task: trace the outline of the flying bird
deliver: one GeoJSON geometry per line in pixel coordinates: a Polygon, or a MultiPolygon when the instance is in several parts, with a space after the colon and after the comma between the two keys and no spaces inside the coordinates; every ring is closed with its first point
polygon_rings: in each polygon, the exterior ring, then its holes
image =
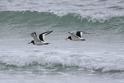
{"type": "Polygon", "coordinates": [[[38,35],[40,36],[37,36],[36,32],[31,33],[31,37],[34,39],[30,42],[28,43],[31,44],[32,43],[34,45],[46,45],[50,44],[44,41],[46,40],[44,40],[46,35],[47,35],[53,32],[54,31],[48,31],[44,32],[38,35]]]}
{"type": "Polygon", "coordinates": [[[67,39],[75,41],[85,41],[85,39],[81,36],[83,36],[83,32],[82,31],[78,31],[75,33],[69,32],[67,32],[71,35],[66,38],[67,39]]]}

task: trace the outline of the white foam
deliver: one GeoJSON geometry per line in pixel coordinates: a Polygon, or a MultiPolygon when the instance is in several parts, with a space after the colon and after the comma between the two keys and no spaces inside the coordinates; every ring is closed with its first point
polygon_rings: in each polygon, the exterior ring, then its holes
{"type": "MultiPolygon", "coordinates": [[[[102,44],[98,42],[96,43],[92,41],[92,43],[90,42],[75,42],[67,41],[64,43],[60,45],[59,41],[54,41],[53,44],[54,45],[42,46],[24,45],[24,43],[16,43],[16,45],[12,44],[13,43],[8,44],[8,46],[4,47],[6,41],[2,41],[4,42],[4,45],[2,44],[0,50],[0,61],[1,63],[5,63],[7,65],[13,65],[21,67],[23,66],[32,65],[35,63],[43,65],[50,65],[51,67],[55,65],[69,66],[77,66],[83,69],[91,70],[96,71],[101,69],[101,72],[106,72],[115,70],[116,71],[122,70],[123,72],[124,66],[124,60],[123,55],[124,53],[122,49],[123,44],[118,45],[120,44],[115,45],[115,43],[114,43],[111,45],[104,43],[102,43],[102,44]]],[[[15,42],[19,41],[21,40],[18,40],[15,42]]]]}
{"type": "Polygon", "coordinates": [[[0,3],[1,8],[0,10],[3,11],[27,11],[27,10],[31,11],[48,12],[54,12],[52,13],[56,14],[60,16],[70,13],[74,13],[82,15],[80,16],[83,17],[91,17],[93,19],[107,19],[111,17],[122,16],[124,16],[124,10],[123,12],[124,5],[122,1],[120,0],[105,0],[107,1],[93,0],[64,0],[59,1],[57,0],[35,0],[37,1],[33,0],[15,0],[11,1],[7,0],[1,0],[0,3]]]}

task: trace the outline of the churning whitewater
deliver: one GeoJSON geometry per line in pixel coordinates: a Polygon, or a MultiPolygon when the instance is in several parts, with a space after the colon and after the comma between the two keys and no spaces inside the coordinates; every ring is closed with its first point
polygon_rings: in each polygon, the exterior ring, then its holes
{"type": "Polygon", "coordinates": [[[124,1],[122,0],[64,0],[0,0],[0,76],[9,80],[4,81],[0,80],[0,83],[6,83],[10,81],[10,79],[17,80],[21,80],[17,83],[22,83],[22,79],[23,81],[25,76],[27,79],[31,79],[35,77],[37,80],[31,80],[33,81],[26,80],[25,83],[29,82],[30,83],[35,83],[33,82],[42,83],[40,82],[50,83],[52,79],[51,80],[51,76],[52,78],[57,81],[52,83],[68,83],[66,82],[77,83],[78,80],[80,83],[84,82],[87,83],[91,83],[87,80],[93,80],[94,83],[123,83],[124,81],[122,78],[124,75],[124,16],[124,1]],[[51,44],[39,46],[30,44],[27,44],[33,39],[30,35],[32,32],[36,32],[38,35],[46,31],[54,31],[44,39],[51,44]],[[75,32],[77,31],[82,31],[87,32],[81,36],[86,40],[84,41],[73,41],[67,40],[65,39],[71,35],[67,32],[75,32]],[[14,79],[11,75],[17,76],[14,79]],[[63,81],[64,78],[67,82],[63,81]],[[41,77],[45,75],[47,77],[41,77]],[[33,77],[32,75],[37,75],[33,77]],[[82,78],[83,75],[83,80],[82,78]]]}

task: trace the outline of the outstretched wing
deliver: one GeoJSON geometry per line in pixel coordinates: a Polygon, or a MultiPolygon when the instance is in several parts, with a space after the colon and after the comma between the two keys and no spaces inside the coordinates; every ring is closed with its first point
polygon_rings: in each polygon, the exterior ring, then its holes
{"type": "Polygon", "coordinates": [[[85,39],[76,35],[76,34],[69,32],[68,32],[71,36],[72,40],[77,41],[85,41],[85,39]]]}
{"type": "Polygon", "coordinates": [[[76,37],[77,36],[81,38],[83,34],[83,32],[81,31],[77,31],[76,33],[76,37]]]}
{"type": "Polygon", "coordinates": [[[42,41],[44,41],[45,36],[53,32],[54,31],[47,31],[45,32],[44,32],[39,35],[39,39],[42,41]]]}
{"type": "Polygon", "coordinates": [[[71,36],[72,40],[79,40],[81,38],[76,35],[76,34],[69,32],[68,32],[71,36]]]}

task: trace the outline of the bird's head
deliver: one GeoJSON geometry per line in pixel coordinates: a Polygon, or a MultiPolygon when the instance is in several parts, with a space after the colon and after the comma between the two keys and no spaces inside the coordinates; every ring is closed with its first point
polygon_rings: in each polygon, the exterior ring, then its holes
{"type": "Polygon", "coordinates": [[[32,37],[37,36],[36,32],[32,32],[31,35],[32,37]]]}

